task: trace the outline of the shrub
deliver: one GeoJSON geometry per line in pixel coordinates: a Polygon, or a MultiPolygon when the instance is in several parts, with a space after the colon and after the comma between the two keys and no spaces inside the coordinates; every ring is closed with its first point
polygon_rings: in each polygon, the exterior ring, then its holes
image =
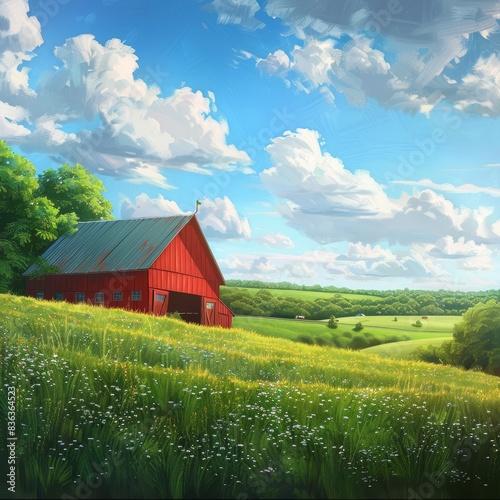
{"type": "Polygon", "coordinates": [[[316,337],[315,340],[316,344],[320,346],[326,346],[328,341],[321,337],[316,337]]]}
{"type": "Polygon", "coordinates": [[[422,323],[419,319],[414,323],[413,322],[412,326],[417,327],[422,327],[422,323]]]}
{"type": "Polygon", "coordinates": [[[340,321],[336,319],[334,315],[331,315],[328,321],[328,327],[334,329],[338,328],[338,321],[340,321]]]}
{"type": "Polygon", "coordinates": [[[362,323],[360,322],[358,322],[353,329],[355,331],[362,331],[360,330],[364,329],[364,327],[362,323]]]}
{"type": "Polygon", "coordinates": [[[297,338],[297,340],[306,344],[310,345],[314,345],[314,339],[307,335],[299,335],[297,338]]]}
{"type": "Polygon", "coordinates": [[[350,349],[359,350],[365,348],[369,346],[369,342],[366,337],[362,334],[355,334],[349,344],[350,349]]]}

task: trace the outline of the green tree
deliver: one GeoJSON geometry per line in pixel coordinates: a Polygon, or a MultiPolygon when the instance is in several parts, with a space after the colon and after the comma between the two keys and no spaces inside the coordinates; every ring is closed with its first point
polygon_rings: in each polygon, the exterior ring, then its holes
{"type": "Polygon", "coordinates": [[[328,328],[334,329],[338,328],[338,319],[336,319],[334,315],[331,315],[328,321],[328,328]]]}
{"type": "Polygon", "coordinates": [[[38,191],[39,195],[47,197],[59,210],[61,214],[75,213],[80,221],[92,221],[104,219],[112,219],[112,204],[102,196],[106,189],[100,179],[91,174],[80,164],[73,166],[65,164],[56,170],[48,169],[38,176],[39,184],[38,191]]]}
{"type": "Polygon", "coordinates": [[[495,373],[498,371],[499,365],[498,353],[500,348],[500,303],[494,300],[490,300],[486,302],[480,302],[465,312],[462,317],[462,321],[458,323],[454,326],[453,338],[454,342],[454,363],[462,366],[467,369],[478,367],[488,372],[495,373]]]}
{"type": "Polygon", "coordinates": [[[52,179],[53,174],[41,175],[37,180],[35,167],[27,158],[13,153],[4,141],[0,142],[0,292],[24,293],[25,284],[21,274],[36,260],[41,268],[46,269],[38,257],[58,238],[64,234],[75,230],[78,219],[89,220],[103,217],[111,218],[109,202],[102,197],[103,184],[78,165],[74,170],[66,165],[54,172],[60,172],[60,186],[71,186],[58,197],[57,190],[51,188],[51,180],[47,182],[46,189],[39,186],[39,180],[52,179]],[[69,206],[74,193],[74,207],[69,206]],[[68,172],[74,172],[73,178],[68,172]]]}
{"type": "Polygon", "coordinates": [[[4,141],[0,141],[0,292],[7,292],[22,293],[24,289],[24,283],[21,275],[33,260],[37,257],[56,239],[62,234],[76,225],[76,217],[72,214],[61,215],[58,210],[48,198],[39,194],[35,168],[28,159],[13,153],[4,141]]]}

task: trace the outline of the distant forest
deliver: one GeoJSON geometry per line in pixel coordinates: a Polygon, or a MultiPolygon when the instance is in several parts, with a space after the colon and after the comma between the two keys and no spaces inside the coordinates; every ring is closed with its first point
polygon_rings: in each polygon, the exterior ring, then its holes
{"type": "Polygon", "coordinates": [[[436,291],[403,289],[385,291],[341,288],[333,286],[307,285],[299,285],[287,282],[274,283],[251,280],[228,280],[221,290],[221,298],[236,315],[245,315],[293,318],[297,315],[303,315],[308,319],[327,319],[332,316],[339,317],[353,316],[357,314],[376,315],[460,315],[478,303],[490,300],[500,301],[500,290],[474,291],[458,291],[440,290],[436,291]],[[316,291],[336,294],[313,300],[292,297],[274,297],[268,289],[316,291]],[[250,294],[246,288],[258,288],[257,294],[250,294]],[[370,295],[370,298],[359,298],[357,294],[370,295]],[[351,298],[343,294],[353,294],[351,298]]]}

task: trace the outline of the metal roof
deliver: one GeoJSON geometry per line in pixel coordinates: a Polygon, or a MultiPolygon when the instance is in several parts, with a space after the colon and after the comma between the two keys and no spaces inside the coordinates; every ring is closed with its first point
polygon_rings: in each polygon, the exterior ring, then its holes
{"type": "MultiPolygon", "coordinates": [[[[79,223],[75,233],[63,236],[56,241],[41,255],[50,265],[57,266],[60,274],[72,274],[140,270],[148,269],[158,257],[163,250],[167,247],[193,216],[174,216],[162,218],[151,218],[86,222],[79,223]]],[[[28,276],[36,271],[37,265],[32,265],[23,275],[28,276]]]]}

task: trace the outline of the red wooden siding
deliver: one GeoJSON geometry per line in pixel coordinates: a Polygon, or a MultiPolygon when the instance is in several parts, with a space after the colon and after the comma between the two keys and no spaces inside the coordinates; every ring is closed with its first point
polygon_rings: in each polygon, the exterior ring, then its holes
{"type": "Polygon", "coordinates": [[[218,297],[220,278],[218,271],[209,255],[194,225],[190,221],[181,231],[153,264],[149,270],[149,285],[153,288],[160,288],[203,296],[218,297]]]}
{"type": "Polygon", "coordinates": [[[56,292],[63,292],[63,300],[72,303],[76,303],[76,292],[85,292],[85,303],[95,304],[95,293],[104,293],[104,306],[121,308],[144,312],[149,312],[149,303],[147,277],[147,271],[128,271],[121,272],[94,274],[66,275],[48,275],[40,280],[28,280],[27,287],[27,295],[35,298],[37,290],[44,291],[45,300],[55,300],[56,292]],[[141,290],[141,301],[132,301],[132,290],[141,290]],[[114,301],[114,292],[122,292],[122,301],[114,301]]]}

